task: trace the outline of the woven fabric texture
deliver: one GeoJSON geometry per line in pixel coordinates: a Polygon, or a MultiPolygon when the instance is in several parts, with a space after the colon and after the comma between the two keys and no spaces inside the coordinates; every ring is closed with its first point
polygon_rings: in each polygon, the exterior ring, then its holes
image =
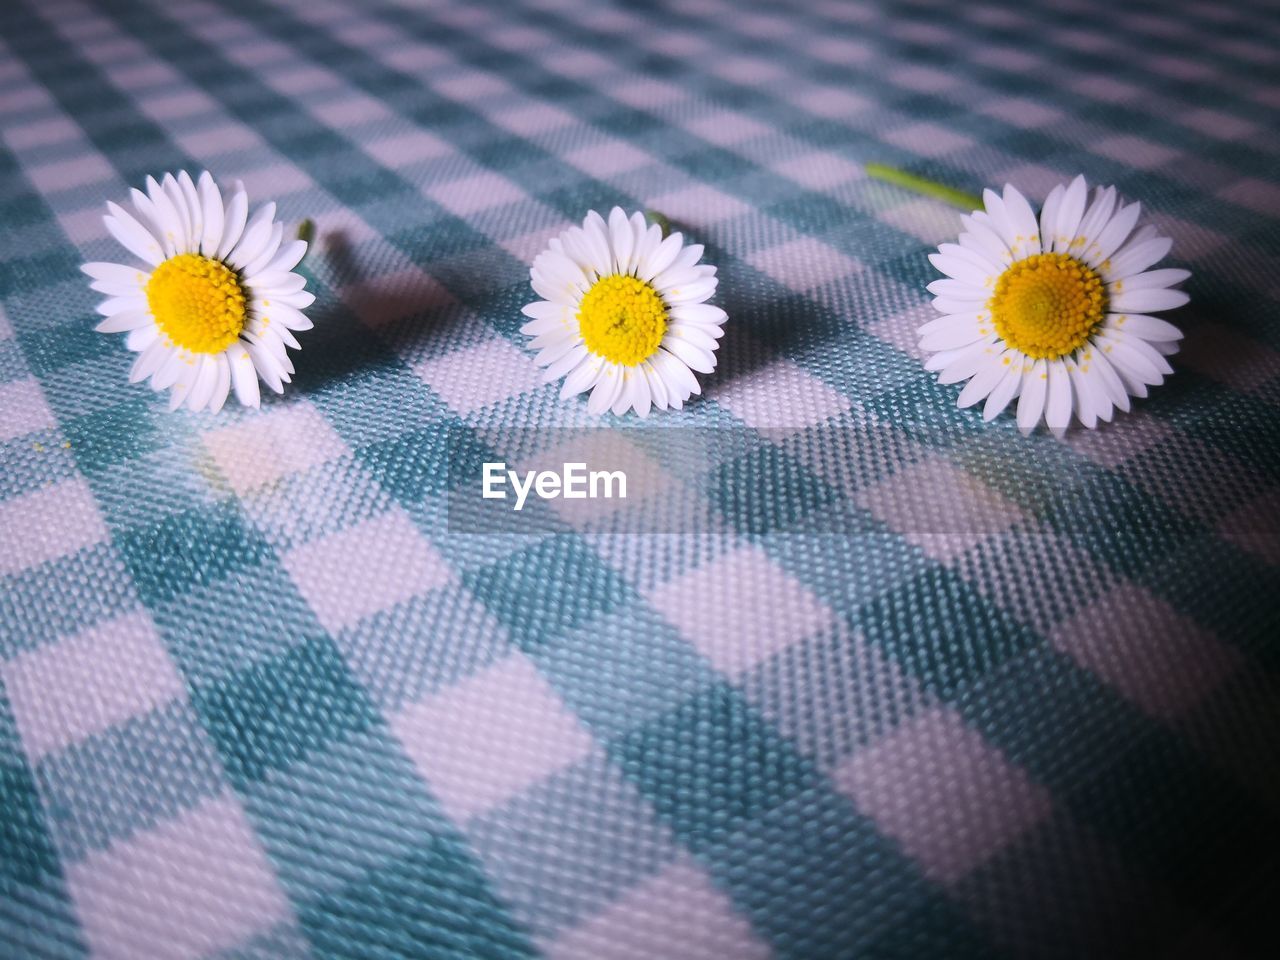
{"type": "Polygon", "coordinates": [[[719,958],[1249,956],[1273,922],[1280,809],[1280,18],[1272,2],[737,2],[194,0],[140,3],[6,0],[0,13],[0,948],[3,957],[383,957],[719,958]],[[519,334],[530,259],[565,226],[612,204],[663,211],[719,264],[728,335],[703,395],[659,425],[739,431],[759,442],[720,463],[700,488],[714,522],[658,535],[622,536],[592,517],[534,535],[449,531],[449,461],[459,439],[490,449],[511,431],[592,426],[582,398],[561,402],[519,334]],[[1175,376],[1113,425],[1023,439],[1007,415],[988,425],[922,369],[914,329],[930,316],[928,252],[959,231],[956,210],[865,177],[873,160],[970,190],[1011,181],[1035,200],[1079,171],[1142,202],[1193,275],[1175,376]],[[126,380],[131,358],[118,338],[93,333],[95,299],[78,264],[120,256],[101,214],[151,173],[206,169],[318,227],[304,270],[317,297],[292,388],[257,411],[170,415],[161,397],[126,380]]]}

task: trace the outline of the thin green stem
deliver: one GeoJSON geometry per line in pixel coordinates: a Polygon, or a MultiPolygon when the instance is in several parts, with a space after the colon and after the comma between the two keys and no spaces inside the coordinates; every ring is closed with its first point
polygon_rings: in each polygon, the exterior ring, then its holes
{"type": "Polygon", "coordinates": [[[910,173],[893,167],[877,163],[867,163],[864,168],[869,176],[914,192],[937,199],[967,211],[983,209],[983,202],[980,197],[910,173]]]}

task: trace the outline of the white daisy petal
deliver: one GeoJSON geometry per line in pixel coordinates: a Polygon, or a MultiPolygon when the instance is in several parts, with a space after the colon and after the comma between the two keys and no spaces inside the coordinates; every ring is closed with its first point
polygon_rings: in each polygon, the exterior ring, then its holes
{"type": "Polygon", "coordinates": [[[1110,258],[1110,265],[1103,263],[1098,270],[1106,280],[1122,280],[1128,277],[1145,271],[1169,253],[1173,242],[1170,238],[1155,236],[1140,238],[1136,236],[1110,258]]]}
{"type": "Polygon", "coordinates": [[[1077,176],[1066,189],[1057,210],[1057,220],[1052,233],[1054,252],[1070,253],[1073,246],[1077,248],[1078,229],[1085,210],[1085,205],[1087,198],[1087,186],[1083,176],[1077,176]]]}
{"type": "Polygon", "coordinates": [[[591,388],[600,376],[605,364],[603,359],[583,354],[583,358],[579,364],[568,372],[561,387],[560,394],[561,399],[566,399],[581,393],[591,388]]]}
{"type": "Polygon", "coordinates": [[[216,376],[215,384],[209,400],[208,410],[215,414],[221,411],[229,394],[231,379],[230,366],[226,353],[220,353],[213,358],[216,376]]]}
{"type": "Polygon", "coordinates": [[[1022,379],[1024,358],[1015,353],[1010,365],[1006,367],[1000,380],[987,396],[983,411],[983,419],[989,423],[1005,409],[1017,393],[1022,379]]]}
{"type": "Polygon", "coordinates": [[[164,251],[156,236],[120,206],[112,202],[108,202],[109,215],[104,216],[104,223],[113,237],[132,253],[151,266],[157,266],[164,257],[164,251]]]}
{"type": "Polygon", "coordinates": [[[166,173],[161,184],[164,194],[168,199],[177,217],[179,231],[177,235],[176,246],[177,252],[182,253],[190,252],[193,248],[192,238],[193,234],[191,219],[191,213],[187,206],[186,198],[178,181],[172,173],[166,173]]]}
{"type": "Polygon", "coordinates": [[[205,355],[200,358],[192,386],[187,398],[186,407],[192,411],[200,411],[206,407],[213,393],[217,380],[217,364],[213,356],[205,355]]]}
{"type": "Polygon", "coordinates": [[[264,265],[261,272],[268,274],[291,272],[301,261],[307,252],[308,244],[302,240],[293,240],[280,247],[274,258],[264,265]]]}
{"type": "Polygon", "coordinates": [[[266,248],[271,235],[276,207],[275,202],[268,202],[257,209],[247,223],[240,240],[225,258],[228,263],[238,269],[242,269],[256,258],[266,248]]]}
{"type": "Polygon", "coordinates": [[[921,349],[928,352],[959,349],[970,345],[985,337],[984,328],[975,316],[951,316],[939,318],[947,322],[944,326],[932,328],[930,332],[922,335],[920,342],[921,349]]]}
{"type": "Polygon", "coordinates": [[[113,297],[101,302],[95,306],[95,311],[106,318],[121,312],[147,311],[148,307],[146,297],[136,294],[131,294],[126,296],[113,297]]]}
{"type": "Polygon", "coordinates": [[[1115,209],[1117,198],[1117,193],[1114,187],[1097,187],[1093,198],[1081,221],[1079,233],[1086,238],[1086,248],[1084,252],[1085,258],[1091,258],[1097,249],[1096,242],[1103,229],[1110,220],[1115,209]]]}
{"type": "Polygon", "coordinates": [[[225,214],[222,195],[209,171],[203,171],[196,186],[201,207],[202,224],[200,252],[208,257],[214,255],[222,236],[225,214]]]}
{"type": "Polygon", "coordinates": [[[660,349],[649,359],[655,370],[662,376],[667,389],[669,402],[674,402],[677,407],[691,396],[700,394],[701,388],[689,367],[665,349],[660,349]]]}
{"type": "Polygon", "coordinates": [[[703,349],[684,339],[668,336],[663,339],[662,346],[666,351],[682,361],[693,371],[709,374],[713,372],[716,364],[713,352],[708,349],[703,349]]]}
{"type": "Polygon", "coordinates": [[[713,353],[718,348],[717,339],[704,330],[693,324],[675,323],[668,327],[670,337],[684,341],[709,353],[713,353]]]}
{"type": "Polygon", "coordinates": [[[1095,429],[1098,418],[1096,392],[1086,376],[1072,358],[1066,358],[1064,363],[1071,382],[1072,400],[1072,410],[1079,421],[1086,429],[1095,429]]]}
{"type": "Polygon", "coordinates": [[[134,383],[142,381],[151,376],[164,360],[168,358],[170,351],[163,340],[157,337],[141,352],[132,365],[129,375],[129,382],[134,383]]]}
{"type": "Polygon", "coordinates": [[[187,250],[191,252],[198,252],[203,236],[203,207],[198,195],[196,187],[189,174],[185,170],[178,173],[177,182],[183,197],[188,214],[190,226],[187,250]]]}
{"type": "Polygon", "coordinates": [[[1104,324],[1103,330],[1123,332],[1146,341],[1164,342],[1181,340],[1183,336],[1182,331],[1171,323],[1152,316],[1140,314],[1110,314],[1104,324]]]}
{"type": "Polygon", "coordinates": [[[1064,362],[1060,359],[1046,363],[1048,375],[1045,409],[1045,420],[1048,427],[1057,435],[1061,435],[1070,423],[1073,407],[1071,382],[1069,373],[1064,362]]]}
{"type": "Polygon", "coordinates": [[[954,281],[964,283],[971,287],[981,289],[990,282],[994,282],[994,276],[998,271],[975,264],[971,259],[939,253],[929,255],[929,260],[936,268],[954,281]]]}
{"type": "Polygon", "coordinates": [[[237,398],[242,406],[256,408],[260,406],[260,395],[257,372],[250,355],[242,343],[235,343],[224,352],[229,364],[232,382],[237,398]]]}
{"type": "Polygon", "coordinates": [[[187,373],[188,368],[194,366],[195,360],[192,355],[183,350],[177,349],[168,349],[164,359],[151,376],[150,384],[153,390],[161,391],[168,388],[178,381],[179,377],[187,373]]]}
{"type": "Polygon", "coordinates": [[[722,308],[703,302],[698,303],[682,303],[672,306],[669,312],[672,318],[681,322],[697,324],[706,327],[719,329],[727,320],[727,315],[722,308]]]}
{"type": "MultiPolygon", "coordinates": [[[[680,252],[683,244],[683,235],[678,232],[673,232],[659,243],[656,249],[648,257],[637,275],[641,279],[649,282],[671,266],[680,252]]],[[[658,236],[662,235],[659,229],[658,236]]]]}
{"type": "Polygon", "coordinates": [[[129,331],[125,341],[127,350],[135,353],[143,351],[159,338],[160,334],[159,329],[152,321],[147,324],[129,331]]]}
{"type": "MultiPolygon", "coordinates": [[[[1099,345],[1095,345],[1086,355],[1092,355],[1082,369],[1088,375],[1096,372],[1098,381],[1110,404],[1124,412],[1129,412],[1131,404],[1128,393],[1123,382],[1099,345]]],[[[1101,416],[1105,420],[1109,420],[1110,416],[1101,416]]]]}
{"type": "Polygon", "coordinates": [[[238,180],[233,185],[232,196],[225,209],[223,232],[214,257],[224,260],[240,240],[247,222],[248,208],[248,198],[242,182],[238,180]]]}
{"type": "Polygon", "coordinates": [[[1043,415],[1047,391],[1047,376],[1046,361],[1038,358],[1030,369],[1024,372],[1017,412],[1017,425],[1022,432],[1028,433],[1034,429],[1043,415]]]}
{"type": "Polygon", "coordinates": [[[1095,267],[1107,261],[1130,235],[1140,215],[1141,207],[1137,202],[1120,208],[1089,247],[1083,259],[1091,266],[1095,267]]]}
{"type": "Polygon", "coordinates": [[[963,410],[985,399],[995,387],[999,384],[1013,364],[1015,351],[1005,350],[999,355],[988,359],[965,385],[957,401],[957,406],[963,410]]]}
{"type": "Polygon", "coordinates": [[[254,259],[246,264],[241,272],[247,281],[251,282],[257,274],[271,272],[266,269],[268,265],[274,258],[280,246],[283,236],[283,225],[278,222],[273,222],[270,228],[270,234],[265,245],[254,259]]]}
{"type": "Polygon", "coordinates": [[[1166,268],[1129,276],[1114,282],[1111,286],[1111,292],[1115,293],[1121,290],[1129,290],[1159,288],[1169,287],[1186,280],[1192,275],[1186,269],[1166,268]]]}
{"type": "Polygon", "coordinates": [[[654,367],[650,361],[645,361],[640,366],[640,370],[648,381],[648,386],[653,406],[660,410],[668,409],[668,392],[664,380],[654,367]]]}
{"type": "Polygon", "coordinates": [[[1057,212],[1066,190],[1066,185],[1059,184],[1052,188],[1043,204],[1039,220],[1043,252],[1050,252],[1054,244],[1054,232],[1057,222],[1057,212]]]}
{"type": "Polygon", "coordinates": [[[1178,289],[1159,288],[1149,289],[1124,290],[1111,297],[1110,308],[1116,312],[1137,312],[1141,313],[1172,309],[1185,305],[1191,299],[1186,292],[1178,289]]]}
{"type": "Polygon", "coordinates": [[[1041,250],[1039,227],[1036,216],[1026,198],[1010,184],[1005,185],[1003,199],[1005,212],[1014,231],[1014,242],[1011,248],[1020,256],[1029,256],[1039,254],[1041,250]]]}
{"type": "Polygon", "coordinates": [[[615,365],[609,364],[603,371],[592,390],[588,400],[588,413],[594,416],[601,415],[610,409],[622,385],[621,377],[615,365]]]}
{"type": "Polygon", "coordinates": [[[153,319],[146,309],[140,310],[123,310],[112,314],[95,326],[94,331],[102,333],[119,333],[131,331],[153,324],[153,319]]]}

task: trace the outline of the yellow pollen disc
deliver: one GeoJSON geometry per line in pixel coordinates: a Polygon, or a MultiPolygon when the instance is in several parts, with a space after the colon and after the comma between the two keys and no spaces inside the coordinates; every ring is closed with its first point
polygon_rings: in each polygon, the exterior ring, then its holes
{"type": "Polygon", "coordinates": [[[664,302],[650,284],[628,275],[612,275],[599,279],[582,298],[577,315],[581,334],[588,350],[612,362],[629,366],[640,362],[655,354],[666,330],[668,318],[664,302]]]}
{"type": "Polygon", "coordinates": [[[212,354],[222,351],[236,341],[245,325],[246,297],[236,272],[218,260],[189,253],[175,256],[163,262],[154,270],[145,288],[148,304],[161,332],[177,346],[195,353],[212,354]]]}
{"type": "Polygon", "coordinates": [[[1062,252],[1030,256],[1011,265],[1000,276],[987,306],[996,332],[1008,345],[1031,357],[1053,359],[1070,354],[1085,344],[1103,320],[1107,306],[1106,288],[1100,276],[1079,260],[1062,252]]]}

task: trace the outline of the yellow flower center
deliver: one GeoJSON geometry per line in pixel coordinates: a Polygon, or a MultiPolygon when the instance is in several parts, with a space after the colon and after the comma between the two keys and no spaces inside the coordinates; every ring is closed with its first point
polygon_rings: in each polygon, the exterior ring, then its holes
{"type": "Polygon", "coordinates": [[[578,309],[579,328],[588,350],[612,362],[624,365],[634,365],[655,354],[667,328],[667,314],[665,305],[656,291],[650,284],[628,275],[610,275],[597,281],[584,296],[578,309]]]}
{"type": "Polygon", "coordinates": [[[213,354],[222,351],[236,341],[245,325],[246,297],[236,272],[220,261],[196,254],[186,253],[169,258],[156,268],[146,286],[148,304],[161,332],[177,346],[196,353],[213,354]]]}
{"type": "Polygon", "coordinates": [[[1059,252],[1030,256],[1009,266],[997,280],[994,293],[987,303],[996,332],[1010,346],[1033,358],[1058,358],[1073,352],[1085,344],[1103,320],[1107,305],[1106,289],[1100,275],[1074,257],[1059,252]]]}

